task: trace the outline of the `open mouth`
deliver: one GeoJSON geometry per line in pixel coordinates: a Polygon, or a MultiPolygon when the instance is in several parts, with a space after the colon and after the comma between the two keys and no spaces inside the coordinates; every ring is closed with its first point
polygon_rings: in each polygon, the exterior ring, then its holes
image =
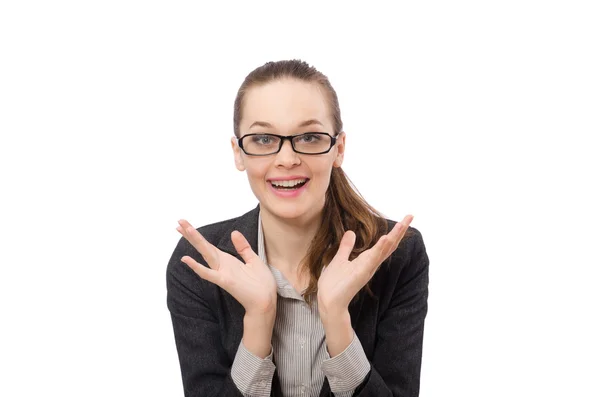
{"type": "Polygon", "coordinates": [[[308,178],[304,179],[300,179],[284,181],[270,181],[271,184],[275,189],[285,191],[290,191],[299,189],[306,184],[309,180],[308,178]]]}

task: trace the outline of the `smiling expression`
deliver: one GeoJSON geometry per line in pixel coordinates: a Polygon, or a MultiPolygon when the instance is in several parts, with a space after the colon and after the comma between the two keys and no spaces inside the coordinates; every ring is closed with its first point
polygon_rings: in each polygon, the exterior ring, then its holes
{"type": "MultiPolygon", "coordinates": [[[[241,171],[246,171],[251,189],[261,204],[261,209],[283,218],[310,218],[322,210],[333,167],[340,167],[343,161],[345,134],[341,132],[334,147],[328,153],[316,155],[299,154],[293,151],[290,140],[285,141],[279,153],[266,156],[251,156],[244,153],[239,147],[235,138],[231,140],[236,167],[241,171]],[[297,190],[278,190],[273,185],[290,185],[304,182],[304,186],[297,190]]],[[[325,132],[332,136],[335,135],[325,92],[320,89],[318,84],[306,82],[297,79],[285,78],[250,88],[245,95],[242,116],[239,127],[240,137],[253,133],[271,133],[285,136],[313,132],[325,132]]]]}

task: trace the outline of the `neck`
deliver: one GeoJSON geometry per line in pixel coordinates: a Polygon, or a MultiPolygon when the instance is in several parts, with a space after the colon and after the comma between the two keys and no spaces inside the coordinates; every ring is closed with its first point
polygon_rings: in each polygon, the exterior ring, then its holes
{"type": "Polygon", "coordinates": [[[261,206],[261,217],[265,246],[265,250],[269,264],[286,274],[299,274],[300,268],[300,263],[308,251],[310,244],[316,233],[321,222],[321,212],[300,218],[292,219],[287,219],[281,218],[267,211],[263,211],[261,206]]]}

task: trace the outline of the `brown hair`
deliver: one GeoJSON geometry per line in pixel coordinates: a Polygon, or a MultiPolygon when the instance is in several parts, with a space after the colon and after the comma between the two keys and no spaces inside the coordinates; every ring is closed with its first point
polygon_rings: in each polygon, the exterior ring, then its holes
{"type": "MultiPolygon", "coordinates": [[[[309,285],[303,293],[304,298],[308,303],[316,296],[318,277],[323,269],[333,258],[337,251],[342,237],[346,230],[353,230],[356,235],[355,246],[350,256],[351,260],[374,245],[380,237],[388,232],[388,225],[383,215],[369,205],[359,193],[342,169],[333,167],[322,216],[323,221],[312,241],[306,255],[303,259],[301,270],[308,268],[310,275],[309,285]]],[[[234,133],[239,139],[240,135],[239,127],[241,120],[245,95],[250,88],[285,78],[292,78],[319,85],[325,92],[330,105],[330,113],[334,128],[334,135],[340,133],[343,127],[339,103],[336,92],[325,75],[301,60],[285,60],[276,62],[268,62],[252,71],[245,79],[238,91],[234,106],[234,133]]],[[[364,288],[372,295],[368,283],[364,288]]]]}

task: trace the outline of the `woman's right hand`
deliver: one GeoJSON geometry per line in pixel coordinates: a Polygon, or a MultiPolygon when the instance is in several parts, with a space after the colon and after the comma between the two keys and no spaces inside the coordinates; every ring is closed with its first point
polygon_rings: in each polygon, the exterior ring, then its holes
{"type": "Polygon", "coordinates": [[[261,315],[270,314],[276,312],[277,294],[277,288],[275,280],[271,272],[267,266],[251,248],[248,242],[240,232],[236,231],[232,232],[231,238],[235,248],[246,263],[242,262],[235,257],[220,250],[209,242],[186,220],[180,220],[177,229],[203,257],[210,268],[199,263],[189,256],[183,256],[181,260],[189,266],[198,276],[219,286],[233,296],[246,309],[246,315],[261,315]]]}

